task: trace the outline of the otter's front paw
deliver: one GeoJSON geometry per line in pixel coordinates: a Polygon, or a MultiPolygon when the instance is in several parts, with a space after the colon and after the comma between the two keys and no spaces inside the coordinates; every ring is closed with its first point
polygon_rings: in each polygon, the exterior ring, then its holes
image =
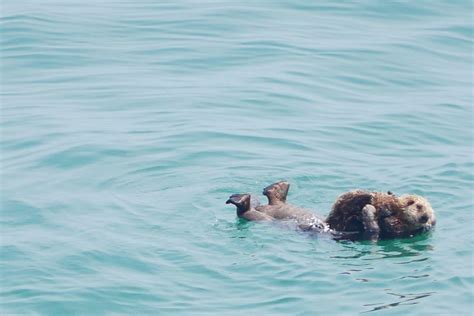
{"type": "Polygon", "coordinates": [[[363,208],[361,213],[362,217],[362,222],[364,226],[364,234],[365,238],[373,240],[377,240],[379,237],[380,229],[375,217],[376,209],[373,205],[368,204],[363,208]]]}
{"type": "Polygon", "coordinates": [[[369,204],[367,204],[362,210],[362,220],[364,224],[366,223],[370,223],[375,221],[375,216],[376,210],[374,206],[369,204]]]}

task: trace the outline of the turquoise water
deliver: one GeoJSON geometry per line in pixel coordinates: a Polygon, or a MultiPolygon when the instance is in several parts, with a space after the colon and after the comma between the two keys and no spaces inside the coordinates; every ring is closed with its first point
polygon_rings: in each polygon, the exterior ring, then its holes
{"type": "Polygon", "coordinates": [[[371,315],[472,315],[473,311],[473,46],[472,5],[470,1],[185,1],[118,0],[100,1],[5,1],[1,9],[1,249],[0,312],[4,315],[172,314],[177,315],[351,315],[367,312],[371,315]],[[437,212],[438,226],[431,235],[380,242],[337,242],[325,236],[315,237],[273,225],[237,221],[234,208],[223,204],[231,193],[248,192],[259,194],[264,186],[282,178],[292,183],[289,200],[294,204],[311,208],[318,214],[326,215],[338,194],[356,188],[426,195],[437,212]]]}

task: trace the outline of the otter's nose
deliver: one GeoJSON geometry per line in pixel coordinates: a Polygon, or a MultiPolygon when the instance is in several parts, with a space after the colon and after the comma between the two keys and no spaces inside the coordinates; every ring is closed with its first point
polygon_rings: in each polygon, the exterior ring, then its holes
{"type": "Polygon", "coordinates": [[[424,224],[425,223],[429,220],[429,217],[426,215],[424,215],[419,218],[419,222],[424,224]]]}

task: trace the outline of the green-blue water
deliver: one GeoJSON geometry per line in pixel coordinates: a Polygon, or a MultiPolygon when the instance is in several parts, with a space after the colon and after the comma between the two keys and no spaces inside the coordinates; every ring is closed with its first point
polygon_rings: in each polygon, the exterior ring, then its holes
{"type": "Polygon", "coordinates": [[[376,315],[472,315],[473,311],[473,16],[472,1],[193,1],[109,0],[105,1],[51,0],[46,1],[4,0],[1,9],[1,245],[0,314],[55,315],[133,314],[188,315],[351,315],[366,312],[376,315]],[[262,186],[283,178],[292,183],[289,200],[294,204],[311,208],[318,214],[326,215],[338,194],[356,188],[426,195],[437,213],[438,225],[432,235],[381,242],[337,242],[323,235],[317,238],[277,226],[237,221],[234,208],[223,204],[231,193],[248,192],[260,194],[262,186]]]}

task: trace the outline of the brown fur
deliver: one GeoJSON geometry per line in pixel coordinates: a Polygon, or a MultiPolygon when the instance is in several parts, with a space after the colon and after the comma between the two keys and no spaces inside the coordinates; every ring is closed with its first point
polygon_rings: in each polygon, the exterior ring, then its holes
{"type": "Polygon", "coordinates": [[[435,225],[436,221],[433,209],[427,200],[421,196],[413,195],[408,195],[396,196],[391,193],[371,192],[357,190],[340,195],[334,204],[331,211],[326,220],[331,228],[343,232],[356,232],[363,233],[365,227],[362,223],[361,214],[362,209],[367,205],[372,205],[376,208],[375,220],[380,227],[380,238],[407,237],[420,232],[429,230],[435,225]]]}

